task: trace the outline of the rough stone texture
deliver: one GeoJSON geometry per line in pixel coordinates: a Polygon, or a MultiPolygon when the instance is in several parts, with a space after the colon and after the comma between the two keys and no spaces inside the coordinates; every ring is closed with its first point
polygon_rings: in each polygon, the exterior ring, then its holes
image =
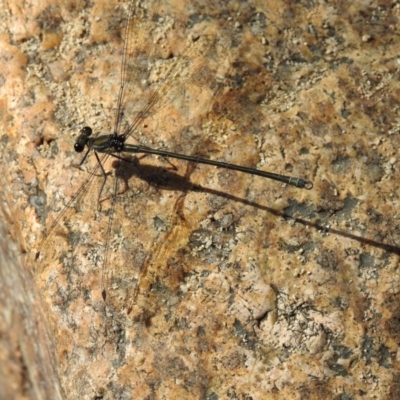
{"type": "MultiPolygon", "coordinates": [[[[48,328],[31,269],[20,257],[20,252],[24,250],[24,240],[21,236],[18,244],[10,236],[16,237],[20,232],[7,204],[10,200],[7,196],[7,191],[1,189],[0,196],[1,203],[0,216],[0,306],[0,338],[1,343],[0,362],[0,399],[59,399],[63,398],[58,372],[53,339],[48,328]]],[[[4,179],[0,178],[1,188],[5,187],[4,179]]]]}
{"type": "MultiPolygon", "coordinates": [[[[48,325],[51,341],[44,334],[16,328],[14,340],[2,333],[2,365],[8,373],[0,398],[50,398],[43,380],[53,382],[53,395],[73,399],[186,399],[346,399],[355,398],[394,399],[400,398],[400,343],[399,270],[400,237],[398,152],[400,139],[399,27],[400,3],[385,1],[357,2],[295,2],[273,1],[219,2],[205,1],[144,3],[148,14],[138,13],[134,21],[134,46],[150,56],[151,69],[143,69],[131,98],[132,114],[146,99],[146,95],[181,54],[177,77],[154,111],[139,123],[134,133],[136,140],[153,147],[178,151],[313,180],[314,188],[310,192],[240,173],[149,156],[138,156],[129,164],[109,159],[104,167],[110,174],[98,207],[101,177],[86,172],[96,163],[93,156],[81,170],[70,166],[82,159],[72,149],[79,128],[89,124],[99,134],[112,132],[128,4],[120,3],[46,0],[34,3],[9,0],[1,3],[0,85],[2,185],[11,218],[4,218],[35,279],[24,279],[26,290],[1,278],[10,295],[1,298],[5,316],[25,301],[20,290],[39,293],[45,316],[26,313],[22,316],[48,325]],[[106,268],[102,264],[115,173],[119,184],[106,268]],[[44,374],[41,357],[20,358],[20,343],[37,344],[52,367],[44,374]],[[89,193],[81,193],[46,236],[60,212],[87,178],[93,181],[89,193]],[[108,295],[103,302],[102,287],[108,295]]],[[[17,264],[4,275],[30,276],[17,264]]]]}

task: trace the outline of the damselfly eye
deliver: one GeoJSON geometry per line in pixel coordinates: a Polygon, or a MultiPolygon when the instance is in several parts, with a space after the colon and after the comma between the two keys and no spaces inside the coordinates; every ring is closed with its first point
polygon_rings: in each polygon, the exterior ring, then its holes
{"type": "Polygon", "coordinates": [[[74,150],[79,153],[83,151],[85,147],[85,145],[81,143],[77,142],[74,145],[74,150]]]}
{"type": "Polygon", "coordinates": [[[81,131],[81,135],[84,135],[88,137],[89,136],[92,134],[92,129],[90,127],[86,126],[82,128],[81,131]]]}

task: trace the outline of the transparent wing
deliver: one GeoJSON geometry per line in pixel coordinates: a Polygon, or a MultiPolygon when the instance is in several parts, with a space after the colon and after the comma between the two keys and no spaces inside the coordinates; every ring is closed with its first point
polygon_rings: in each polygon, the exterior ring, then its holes
{"type": "MultiPolygon", "coordinates": [[[[49,212],[47,219],[51,222],[38,248],[36,266],[37,274],[46,282],[44,286],[50,290],[57,287],[56,292],[52,295],[63,297],[74,291],[74,283],[80,282],[76,287],[82,287],[81,275],[91,270],[86,263],[80,261],[84,259],[95,266],[102,260],[101,245],[103,241],[101,234],[107,225],[107,207],[101,208],[98,201],[99,192],[104,182],[104,178],[97,163],[90,173],[71,167],[64,171],[66,181],[72,180],[78,176],[83,178],[78,190],[72,195],[70,199],[57,214],[59,208],[58,203],[64,199],[65,193],[61,195],[58,190],[48,196],[49,212]],[[96,231],[92,229],[93,224],[98,224],[96,231]],[[82,271],[80,266],[84,266],[82,271]]],[[[110,177],[108,177],[102,193],[110,193],[110,177]]],[[[108,156],[104,154],[101,158],[103,164],[108,156]]],[[[49,179],[54,180],[50,170],[49,179]]]]}
{"type": "MultiPolygon", "coordinates": [[[[145,271],[149,259],[162,231],[154,229],[154,210],[148,208],[148,202],[156,202],[159,192],[144,181],[136,179],[137,170],[131,163],[115,161],[106,154],[101,160],[106,171],[112,168],[115,174],[107,176],[105,183],[99,166],[95,165],[91,172],[77,170],[79,175],[85,179],[79,188],[54,219],[39,246],[36,265],[36,274],[43,282],[43,286],[56,303],[64,304],[70,298],[84,294],[92,298],[106,297],[107,304],[119,310],[124,309],[136,299],[137,284],[145,271]]],[[[49,197],[50,209],[58,209],[55,205],[61,196],[58,192],[49,197]]],[[[52,220],[51,213],[47,219],[52,220]]]]}
{"type": "Polygon", "coordinates": [[[215,44],[215,38],[211,35],[203,35],[197,38],[183,40],[182,50],[177,49],[178,53],[169,58],[166,57],[165,50],[161,44],[163,38],[167,33],[169,25],[164,18],[160,16],[160,2],[146,2],[147,8],[143,8],[134,2],[131,3],[127,29],[125,33],[125,43],[121,71],[121,83],[116,116],[116,131],[128,137],[137,129],[142,120],[156,113],[180,96],[184,96],[185,91],[188,86],[199,85],[211,79],[204,60],[210,60],[215,44]]]}
{"type": "Polygon", "coordinates": [[[140,166],[140,173],[133,163],[120,160],[115,167],[116,180],[113,192],[118,193],[112,197],[108,217],[108,232],[103,234],[106,242],[104,253],[102,276],[102,294],[108,306],[113,307],[117,310],[129,310],[136,302],[138,290],[142,295],[150,290],[155,278],[146,279],[146,273],[150,264],[160,257],[158,253],[166,237],[179,221],[176,215],[176,203],[181,194],[162,191],[152,183],[155,174],[160,178],[160,172],[158,168],[148,164],[140,166]],[[139,173],[141,179],[135,179],[139,173]]]}

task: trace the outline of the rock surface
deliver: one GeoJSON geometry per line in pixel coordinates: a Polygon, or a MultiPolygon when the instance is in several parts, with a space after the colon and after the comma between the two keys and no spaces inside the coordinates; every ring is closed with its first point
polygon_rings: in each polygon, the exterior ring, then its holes
{"type": "Polygon", "coordinates": [[[177,59],[181,68],[152,112],[138,123],[130,142],[310,179],[315,184],[311,192],[241,173],[140,154],[129,163],[118,163],[110,157],[104,166],[109,175],[98,207],[101,176],[88,173],[97,162],[92,156],[81,169],[70,167],[82,159],[72,149],[80,128],[89,124],[98,135],[113,132],[128,4],[120,3],[46,0],[34,3],[7,0],[1,17],[0,82],[2,189],[5,231],[2,246],[5,262],[13,268],[2,268],[1,327],[3,381],[0,398],[139,399],[324,399],[366,398],[387,399],[400,398],[399,353],[399,265],[400,239],[398,150],[400,142],[399,25],[400,5],[392,2],[309,2],[257,1],[217,3],[205,0],[185,2],[146,2],[134,17],[132,51],[141,48],[150,66],[131,74],[138,81],[126,116],[128,120],[177,59]],[[93,180],[89,194],[82,193],[46,237],[59,213],[86,179],[93,180]],[[115,173],[119,183],[106,265],[104,247],[109,224],[115,173]]]}

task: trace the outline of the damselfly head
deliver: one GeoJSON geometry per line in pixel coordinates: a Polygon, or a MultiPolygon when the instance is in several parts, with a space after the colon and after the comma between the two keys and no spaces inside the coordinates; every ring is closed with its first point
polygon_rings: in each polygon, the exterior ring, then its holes
{"type": "Polygon", "coordinates": [[[89,136],[92,134],[92,130],[91,128],[86,126],[81,129],[80,134],[77,139],[74,145],[74,147],[75,151],[79,153],[82,152],[87,144],[89,136]]]}

